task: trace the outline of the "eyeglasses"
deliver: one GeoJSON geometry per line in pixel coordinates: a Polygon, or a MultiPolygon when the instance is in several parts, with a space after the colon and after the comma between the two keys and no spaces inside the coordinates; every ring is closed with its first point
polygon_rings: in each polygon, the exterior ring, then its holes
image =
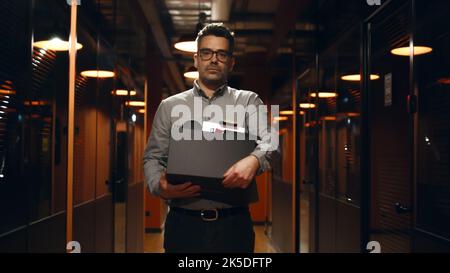
{"type": "Polygon", "coordinates": [[[213,55],[216,54],[218,61],[223,62],[227,62],[229,57],[231,56],[230,52],[223,50],[214,51],[210,49],[206,48],[202,49],[200,49],[198,53],[202,61],[207,61],[211,59],[212,59],[213,55]]]}

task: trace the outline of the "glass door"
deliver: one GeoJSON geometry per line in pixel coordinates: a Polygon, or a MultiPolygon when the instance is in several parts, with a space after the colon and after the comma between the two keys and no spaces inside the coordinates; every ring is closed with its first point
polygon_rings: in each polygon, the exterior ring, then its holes
{"type": "Polygon", "coordinates": [[[369,116],[368,121],[369,126],[370,188],[370,240],[379,242],[383,253],[390,252],[411,252],[411,232],[413,216],[412,209],[413,202],[412,171],[412,139],[411,90],[410,50],[409,46],[411,41],[411,8],[410,1],[393,1],[385,6],[375,17],[371,18],[367,25],[369,38],[369,70],[365,78],[368,83],[369,116]]]}
{"type": "Polygon", "coordinates": [[[316,127],[311,125],[315,118],[315,109],[310,107],[317,101],[312,98],[308,98],[309,91],[316,89],[316,70],[314,64],[304,71],[297,79],[297,86],[300,96],[299,114],[300,124],[300,133],[299,140],[300,157],[298,161],[300,170],[300,208],[299,212],[300,222],[300,244],[299,248],[301,253],[308,253],[316,251],[316,203],[317,185],[318,181],[317,176],[317,135],[316,127]]]}
{"type": "Polygon", "coordinates": [[[415,140],[416,156],[416,189],[417,193],[415,219],[414,251],[421,252],[450,252],[450,246],[450,146],[450,124],[448,120],[450,116],[450,56],[449,52],[450,44],[450,24],[448,20],[450,13],[448,1],[431,0],[429,1],[415,1],[416,19],[416,28],[414,40],[414,66],[416,83],[414,93],[418,100],[418,107],[416,116],[416,136],[415,140]]]}

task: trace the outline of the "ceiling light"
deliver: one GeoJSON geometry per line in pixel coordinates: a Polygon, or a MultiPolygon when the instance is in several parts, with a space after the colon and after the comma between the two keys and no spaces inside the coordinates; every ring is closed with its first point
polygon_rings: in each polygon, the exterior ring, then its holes
{"type": "Polygon", "coordinates": [[[142,114],[146,113],[145,112],[145,109],[143,108],[144,109],[139,109],[138,112],[142,114]]]}
{"type": "Polygon", "coordinates": [[[183,35],[179,40],[174,46],[175,48],[181,51],[193,53],[197,52],[197,42],[194,40],[197,38],[192,35],[183,35]]]}
{"type": "MultiPolygon", "coordinates": [[[[361,76],[358,74],[354,74],[350,75],[345,75],[341,77],[342,80],[347,81],[361,81],[361,76]]],[[[371,74],[370,76],[370,80],[377,80],[381,77],[380,76],[375,74],[371,74]]]]}
{"type": "Polygon", "coordinates": [[[281,115],[293,115],[294,113],[294,111],[292,110],[283,110],[278,113],[281,115]]]}
{"type": "MultiPolygon", "coordinates": [[[[57,37],[50,40],[46,40],[34,42],[33,46],[46,50],[61,51],[68,51],[70,48],[70,44],[68,41],[64,41],[57,37]]],[[[76,43],[76,47],[78,51],[79,50],[83,48],[83,45],[79,43],[76,43]]]]}
{"type": "Polygon", "coordinates": [[[347,116],[350,117],[356,117],[360,116],[360,114],[356,112],[349,112],[344,114],[347,116]]]}
{"type": "MultiPolygon", "coordinates": [[[[411,54],[411,47],[399,47],[401,48],[396,48],[391,50],[391,52],[393,55],[404,56],[410,56],[411,54]]],[[[434,50],[430,47],[422,46],[414,46],[413,48],[414,54],[413,52],[414,56],[418,55],[422,55],[427,54],[433,51],[434,50]]]]}
{"type": "Polygon", "coordinates": [[[14,95],[15,93],[15,91],[14,90],[10,90],[0,89],[0,94],[3,95],[14,95]]]}
{"type": "Polygon", "coordinates": [[[145,102],[143,101],[127,101],[125,104],[128,106],[134,106],[143,107],[145,106],[145,102]]]}
{"type": "Polygon", "coordinates": [[[199,75],[199,74],[196,68],[195,67],[191,67],[184,73],[184,77],[188,78],[189,79],[198,79],[199,75]]]}
{"type": "Polygon", "coordinates": [[[115,76],[115,74],[113,71],[101,70],[87,70],[81,72],[81,75],[85,77],[98,78],[110,78],[115,76]]]}
{"type": "MultiPolygon", "coordinates": [[[[337,93],[333,92],[318,92],[319,98],[330,98],[337,97],[337,93]]],[[[316,97],[317,95],[317,93],[311,93],[310,96],[312,97],[316,97]]]]}
{"type": "Polygon", "coordinates": [[[311,109],[316,107],[316,105],[312,103],[300,103],[300,108],[305,109],[311,109]]]}
{"type": "Polygon", "coordinates": [[[111,91],[112,96],[113,95],[120,96],[126,96],[131,95],[129,96],[134,96],[136,95],[136,91],[135,90],[127,91],[129,90],[119,89],[114,91],[111,91]]]}
{"type": "Polygon", "coordinates": [[[442,79],[438,79],[437,82],[441,84],[450,85],[450,78],[440,78],[442,79]]]}
{"type": "Polygon", "coordinates": [[[322,119],[320,120],[329,121],[335,121],[336,119],[336,117],[334,116],[325,116],[320,118],[322,119]]]}
{"type": "Polygon", "coordinates": [[[288,120],[288,117],[278,116],[279,117],[274,117],[273,120],[276,121],[284,121],[288,120]]]}

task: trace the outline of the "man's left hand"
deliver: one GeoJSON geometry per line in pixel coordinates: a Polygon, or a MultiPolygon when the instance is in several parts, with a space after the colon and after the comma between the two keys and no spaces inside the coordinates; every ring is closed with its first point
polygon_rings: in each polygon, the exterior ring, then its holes
{"type": "Polygon", "coordinates": [[[225,188],[240,188],[244,189],[248,187],[255,175],[255,174],[259,167],[259,162],[257,158],[253,155],[249,155],[236,163],[227,170],[224,175],[224,179],[222,183],[225,188]]]}

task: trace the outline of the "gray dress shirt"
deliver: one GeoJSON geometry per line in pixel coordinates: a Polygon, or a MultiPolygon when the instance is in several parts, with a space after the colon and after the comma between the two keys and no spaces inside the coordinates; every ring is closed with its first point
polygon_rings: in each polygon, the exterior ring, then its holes
{"type": "MultiPolygon", "coordinates": [[[[196,80],[192,89],[183,92],[169,97],[163,100],[160,104],[155,115],[148,143],[145,149],[143,156],[145,180],[149,187],[150,192],[154,195],[159,196],[160,190],[159,182],[162,171],[166,171],[167,164],[169,144],[172,125],[179,117],[171,117],[171,112],[174,106],[179,105],[186,105],[193,114],[194,110],[194,98],[197,97],[201,98],[203,110],[208,105],[213,104],[221,107],[224,113],[227,105],[241,105],[245,107],[250,105],[259,106],[264,104],[256,93],[249,91],[235,89],[225,85],[216,90],[211,98],[208,98],[199,87],[196,80]]],[[[256,175],[258,175],[270,168],[270,161],[272,152],[263,148],[270,140],[267,121],[258,120],[258,126],[257,130],[258,138],[256,149],[252,153],[259,161],[259,169],[256,175]]],[[[183,198],[179,199],[166,200],[170,206],[177,206],[189,209],[206,209],[231,207],[231,205],[215,201],[198,198],[183,198]]],[[[248,123],[250,116],[259,114],[255,112],[250,113],[245,116],[245,124],[238,124],[238,126],[244,126],[248,131],[248,123]]],[[[207,121],[211,118],[202,114],[203,121],[207,121]]],[[[257,192],[256,199],[250,202],[257,201],[257,192]]],[[[251,183],[256,183],[255,180],[251,183]]]]}

